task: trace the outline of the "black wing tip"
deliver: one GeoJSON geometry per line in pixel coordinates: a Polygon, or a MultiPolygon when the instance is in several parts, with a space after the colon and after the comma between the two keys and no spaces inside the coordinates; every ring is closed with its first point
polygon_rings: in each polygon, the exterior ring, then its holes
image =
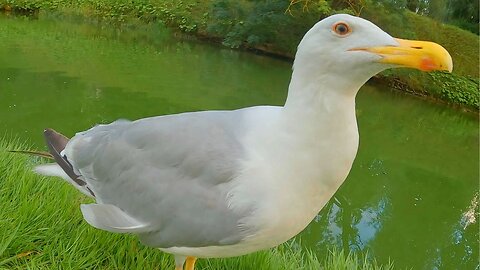
{"type": "Polygon", "coordinates": [[[65,136],[51,128],[47,128],[45,129],[44,130],[44,136],[49,137],[56,136],[60,136],[65,137],[65,136]]]}
{"type": "Polygon", "coordinates": [[[48,128],[44,130],[44,136],[48,146],[53,147],[55,151],[59,153],[64,149],[69,140],[69,138],[68,138],[62,134],[50,128],[48,128]]]}
{"type": "Polygon", "coordinates": [[[47,142],[47,145],[49,141],[51,141],[57,132],[54,130],[50,128],[46,128],[43,133],[45,138],[47,142]]]}
{"type": "MultiPolygon", "coordinates": [[[[46,128],[44,131],[44,136],[50,153],[57,163],[72,180],[78,185],[82,187],[86,185],[86,182],[80,179],[80,175],[77,175],[74,171],[72,166],[66,157],[61,155],[61,153],[65,148],[68,142],[69,142],[69,138],[58,132],[50,128],[46,128]]],[[[94,197],[96,196],[91,189],[86,187],[87,191],[94,197]]]]}

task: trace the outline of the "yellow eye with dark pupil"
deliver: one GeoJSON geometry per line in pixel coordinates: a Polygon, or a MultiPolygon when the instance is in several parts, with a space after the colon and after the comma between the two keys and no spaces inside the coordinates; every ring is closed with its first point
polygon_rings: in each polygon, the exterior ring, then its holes
{"type": "Polygon", "coordinates": [[[347,24],[343,23],[338,23],[334,26],[334,30],[336,34],[341,35],[345,35],[349,33],[350,31],[349,26],[347,24]]]}

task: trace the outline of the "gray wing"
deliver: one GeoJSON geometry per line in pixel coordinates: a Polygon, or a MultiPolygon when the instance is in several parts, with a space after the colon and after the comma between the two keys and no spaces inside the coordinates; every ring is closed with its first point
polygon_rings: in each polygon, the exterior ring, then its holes
{"type": "Polygon", "coordinates": [[[248,212],[238,213],[228,207],[227,198],[230,183],[238,173],[238,161],[242,158],[243,152],[242,146],[238,139],[242,132],[242,111],[209,111],[148,118],[135,121],[118,121],[108,125],[100,125],[82,133],[78,133],[67,145],[64,152],[74,169],[90,186],[99,203],[116,206],[124,212],[127,220],[148,224],[137,233],[144,244],[163,248],[175,246],[192,247],[233,244],[242,240],[249,232],[239,225],[248,212]]]}

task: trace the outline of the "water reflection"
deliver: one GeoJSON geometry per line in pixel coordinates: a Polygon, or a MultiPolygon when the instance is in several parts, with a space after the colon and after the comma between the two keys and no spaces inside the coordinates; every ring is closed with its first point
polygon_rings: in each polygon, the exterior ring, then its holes
{"type": "Polygon", "coordinates": [[[340,247],[346,250],[354,250],[352,251],[364,250],[382,228],[382,221],[387,218],[388,204],[388,198],[385,196],[380,199],[376,205],[369,206],[362,209],[352,209],[351,204],[345,196],[336,196],[326,207],[327,210],[318,215],[315,220],[318,225],[326,227],[321,233],[320,239],[316,245],[318,247],[329,246],[335,243],[340,247]]]}
{"type": "Polygon", "coordinates": [[[478,196],[478,191],[472,199],[470,204],[465,211],[459,214],[458,222],[455,223],[452,227],[452,232],[450,236],[450,243],[446,243],[446,247],[444,249],[436,248],[432,252],[432,259],[428,266],[432,269],[444,269],[451,265],[455,265],[460,268],[470,265],[476,267],[470,269],[480,269],[480,263],[478,259],[478,227],[477,220],[479,215],[478,196]],[[476,234],[476,238],[472,239],[468,234],[476,234]]]}
{"type": "MultiPolygon", "coordinates": [[[[336,246],[345,250],[369,252],[369,257],[376,257],[375,242],[382,241],[382,236],[378,237],[386,223],[390,222],[392,207],[387,194],[371,202],[372,204],[358,208],[346,197],[342,195],[335,196],[315,219],[315,225],[308,228],[307,233],[311,238],[313,234],[318,233],[317,237],[316,248],[323,252],[327,247],[336,246]],[[322,229],[316,231],[315,227],[322,229]]],[[[479,215],[478,193],[476,193],[468,207],[458,214],[457,220],[451,228],[449,235],[437,235],[425,252],[425,261],[417,265],[421,269],[480,269],[480,264],[478,259],[479,215]]],[[[416,245],[414,240],[411,247],[411,254],[415,254],[416,245]]],[[[398,237],[406,239],[413,237],[410,233],[398,237]]],[[[400,262],[395,265],[402,265],[406,262],[400,262]]],[[[395,249],[395,246],[386,248],[395,249]]]]}

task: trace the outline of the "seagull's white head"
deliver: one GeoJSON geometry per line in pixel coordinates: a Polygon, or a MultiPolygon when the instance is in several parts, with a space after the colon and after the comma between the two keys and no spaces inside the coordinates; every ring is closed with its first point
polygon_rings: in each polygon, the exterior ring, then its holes
{"type": "Polygon", "coordinates": [[[403,40],[394,38],[369,21],[358,17],[344,14],[337,14],[324,19],[316,24],[307,32],[299,45],[294,64],[294,72],[301,73],[303,77],[319,78],[328,84],[336,84],[336,80],[342,80],[347,84],[340,87],[355,91],[372,76],[385,69],[395,67],[406,67],[419,69],[424,71],[441,70],[452,71],[453,66],[451,55],[441,46],[432,42],[403,40]]]}

